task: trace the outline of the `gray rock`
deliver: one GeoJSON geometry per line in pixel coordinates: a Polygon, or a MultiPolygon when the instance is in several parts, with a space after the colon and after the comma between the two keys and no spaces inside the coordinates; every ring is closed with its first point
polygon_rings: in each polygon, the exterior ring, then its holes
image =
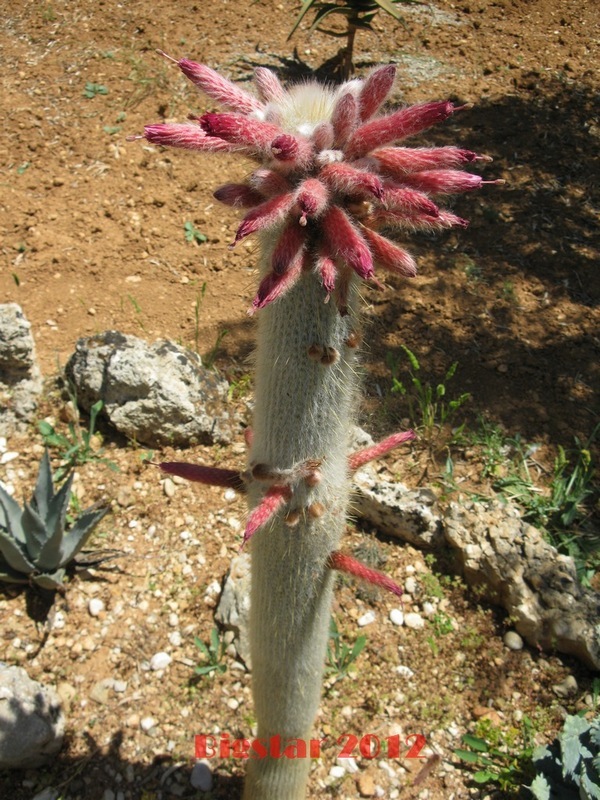
{"type": "Polygon", "coordinates": [[[237,654],[247,667],[251,669],[250,649],[248,635],[248,624],[250,608],[250,557],[246,554],[233,557],[215,614],[215,618],[225,629],[234,632],[234,644],[237,654]]]}
{"type": "Polygon", "coordinates": [[[224,410],[228,389],[227,382],[203,367],[198,355],[170,341],[162,340],[149,345],[141,339],[114,331],[108,331],[92,337],[80,339],[66,367],[67,378],[75,387],[78,403],[87,411],[99,400],[103,401],[103,412],[118,431],[130,438],[151,447],[164,445],[185,446],[196,444],[230,443],[233,433],[233,425],[228,412],[224,410]]]}
{"type": "Polygon", "coordinates": [[[600,669],[600,595],[581,586],[577,578],[574,562],[571,558],[557,553],[556,549],[546,542],[539,530],[521,520],[515,508],[495,501],[486,504],[469,502],[462,505],[451,503],[444,520],[444,531],[447,543],[453,548],[456,565],[469,585],[481,587],[485,598],[504,607],[515,622],[515,629],[530,645],[573,655],[594,669],[600,669]]]}
{"type": "Polygon", "coordinates": [[[436,507],[436,496],[431,490],[425,489],[410,490],[402,484],[373,479],[362,469],[354,474],[353,487],[356,496],[353,500],[353,510],[359,516],[367,520],[384,533],[401,539],[421,548],[433,549],[443,544],[443,529],[441,517],[436,507]]]}
{"type": "Polygon", "coordinates": [[[24,316],[20,306],[14,303],[0,305],[0,435],[9,436],[16,432],[23,432],[34,418],[37,408],[38,398],[42,390],[42,378],[36,359],[34,342],[31,333],[31,326],[24,316]]]}
{"type": "Polygon", "coordinates": [[[559,684],[552,686],[553,690],[556,695],[562,698],[574,697],[578,691],[578,685],[575,676],[569,675],[559,684]]]}
{"type": "Polygon", "coordinates": [[[209,763],[204,760],[196,762],[196,763],[192,769],[190,777],[190,782],[192,787],[202,792],[207,792],[211,791],[213,784],[212,772],[209,763]]]}
{"type": "Polygon", "coordinates": [[[522,637],[514,631],[509,631],[504,634],[503,641],[506,647],[512,650],[517,651],[522,650],[524,645],[522,637]]]}
{"type": "Polygon", "coordinates": [[[13,769],[36,768],[49,762],[60,751],[63,741],[65,722],[58,695],[54,689],[43,685],[30,679],[24,669],[19,667],[0,665],[0,769],[13,769]]]}
{"type": "MultiPolygon", "coordinates": [[[[453,503],[442,513],[431,490],[409,490],[401,484],[380,481],[372,465],[367,465],[354,475],[355,500],[354,508],[358,514],[389,535],[397,537],[423,549],[452,549],[457,570],[469,585],[482,590],[484,599],[504,607],[515,623],[516,632],[532,646],[571,654],[596,670],[600,669],[600,595],[581,586],[578,580],[573,560],[558,553],[543,537],[540,531],[522,521],[518,510],[509,504],[491,500],[487,503],[453,503]]],[[[355,433],[355,440],[365,447],[372,442],[355,433]]]]}

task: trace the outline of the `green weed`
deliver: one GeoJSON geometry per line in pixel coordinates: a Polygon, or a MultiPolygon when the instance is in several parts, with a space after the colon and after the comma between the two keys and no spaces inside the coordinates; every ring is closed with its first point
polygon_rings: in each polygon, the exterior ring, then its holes
{"type": "Polygon", "coordinates": [[[351,668],[366,645],[367,637],[363,635],[358,636],[353,646],[347,645],[342,639],[336,623],[332,616],[330,624],[330,636],[331,644],[328,646],[325,673],[330,675],[334,675],[336,679],[342,678],[348,675],[351,668]]]}
{"type": "Polygon", "coordinates": [[[91,99],[99,95],[107,95],[109,92],[108,88],[104,85],[91,82],[86,82],[83,94],[87,99],[91,99]]]}
{"type": "Polygon", "coordinates": [[[539,446],[526,444],[518,434],[507,441],[511,449],[511,460],[507,468],[507,474],[493,483],[494,489],[521,506],[525,520],[546,531],[550,541],[560,551],[574,558],[581,581],[588,585],[595,572],[600,566],[600,534],[593,518],[597,513],[600,492],[590,448],[600,429],[598,424],[587,441],[583,443],[575,436],[575,448],[569,452],[559,446],[548,488],[543,490],[535,483],[532,471],[535,464],[533,457],[539,446]]]}
{"type": "Polygon", "coordinates": [[[209,644],[205,644],[200,638],[194,636],[194,643],[198,648],[207,663],[195,668],[195,674],[202,676],[213,674],[221,674],[225,672],[228,667],[222,661],[225,653],[226,645],[222,638],[220,638],[218,628],[213,628],[210,634],[209,644]]]}
{"type": "MultiPolygon", "coordinates": [[[[454,377],[459,363],[455,361],[447,370],[442,381],[435,386],[422,380],[420,376],[421,365],[416,356],[407,346],[401,344],[401,348],[408,360],[407,378],[400,380],[400,364],[389,351],[386,356],[386,363],[392,375],[392,393],[396,393],[406,398],[409,417],[425,439],[431,440],[435,432],[452,423],[458,411],[472,396],[468,393],[463,393],[453,399],[447,400],[447,383],[454,377]]],[[[464,425],[454,431],[454,436],[461,435],[464,425]]]]}
{"type": "Polygon", "coordinates": [[[521,785],[530,781],[534,773],[532,757],[535,746],[533,724],[529,718],[524,715],[520,729],[512,728],[506,730],[496,727],[489,719],[481,719],[476,726],[476,735],[464,734],[461,742],[470,749],[458,749],[453,754],[468,764],[477,768],[472,777],[475,782],[481,784],[496,784],[505,794],[507,798],[519,796],[521,785]]]}
{"type": "Polygon", "coordinates": [[[189,242],[198,244],[203,243],[207,241],[208,237],[195,227],[194,223],[190,221],[186,221],[184,225],[184,233],[186,241],[189,242]]]}
{"type": "MultiPolygon", "coordinates": [[[[78,414],[76,421],[68,423],[68,434],[59,433],[50,423],[43,420],[38,423],[38,429],[42,437],[45,446],[59,451],[61,463],[54,476],[55,482],[60,482],[75,466],[84,464],[90,461],[96,461],[106,464],[112,471],[119,471],[116,464],[103,456],[104,449],[96,446],[97,437],[95,431],[97,417],[103,407],[103,403],[100,399],[91,407],[89,426],[87,430],[81,426],[78,414]]],[[[71,400],[73,408],[77,409],[76,399],[72,396],[71,400]]]]}

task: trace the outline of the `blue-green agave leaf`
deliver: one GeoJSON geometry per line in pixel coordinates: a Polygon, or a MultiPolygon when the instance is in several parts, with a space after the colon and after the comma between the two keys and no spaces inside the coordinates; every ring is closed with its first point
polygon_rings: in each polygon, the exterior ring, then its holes
{"type": "Polygon", "coordinates": [[[60,489],[52,499],[48,509],[46,522],[48,530],[52,537],[58,531],[64,533],[66,517],[68,511],[71,494],[71,489],[75,473],[71,473],[60,489]]]}
{"type": "Polygon", "coordinates": [[[48,537],[48,532],[44,521],[35,510],[30,503],[25,503],[22,515],[22,526],[25,536],[27,553],[29,558],[35,563],[40,551],[43,547],[48,537]]]}
{"type": "Polygon", "coordinates": [[[51,533],[44,546],[37,557],[36,565],[39,570],[47,572],[57,569],[61,564],[63,557],[63,548],[65,536],[65,521],[71,494],[71,487],[74,476],[73,472],[63,484],[58,493],[53,497],[48,511],[47,524],[48,529],[51,533]]]}
{"type": "Polygon", "coordinates": [[[65,569],[59,569],[51,574],[45,573],[36,575],[33,577],[33,581],[42,588],[47,589],[61,589],[64,585],[64,578],[66,573],[65,569]]]}
{"type": "Polygon", "coordinates": [[[27,575],[34,571],[34,566],[29,560],[24,552],[25,545],[18,542],[9,533],[4,530],[0,529],[0,551],[4,559],[11,568],[27,575]]]}
{"type": "Polygon", "coordinates": [[[21,522],[22,510],[18,503],[9,495],[4,488],[0,484],[0,530],[4,529],[16,540],[25,546],[25,535],[22,528],[21,522]]]}
{"type": "Polygon", "coordinates": [[[29,575],[20,572],[11,568],[0,553],[0,582],[23,584],[27,584],[29,581],[29,575]]]}
{"type": "Polygon", "coordinates": [[[69,532],[63,539],[62,551],[59,566],[66,566],[86,544],[96,526],[109,510],[108,506],[103,508],[84,511],[78,518],[69,532]]]}
{"type": "Polygon", "coordinates": [[[54,495],[54,490],[48,449],[46,448],[40,464],[37,480],[32,499],[32,505],[43,520],[47,517],[48,509],[51,501],[54,495]]]}

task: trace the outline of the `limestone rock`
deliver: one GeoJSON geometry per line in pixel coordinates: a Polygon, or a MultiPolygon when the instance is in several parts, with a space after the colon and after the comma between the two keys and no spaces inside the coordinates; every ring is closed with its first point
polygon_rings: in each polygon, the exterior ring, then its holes
{"type": "Polygon", "coordinates": [[[20,306],[14,303],[0,305],[0,435],[8,436],[15,432],[22,432],[33,419],[37,408],[37,399],[42,390],[42,378],[36,359],[34,342],[31,333],[31,325],[24,316],[20,306]]]}
{"type": "Polygon", "coordinates": [[[600,669],[600,595],[581,586],[577,578],[574,562],[571,558],[560,554],[544,540],[541,532],[523,521],[514,507],[492,501],[487,504],[468,502],[461,505],[451,503],[444,520],[444,531],[447,542],[453,548],[455,560],[468,585],[481,587],[487,600],[503,606],[515,622],[515,629],[530,645],[574,655],[594,669],[600,669]]]}
{"type": "Polygon", "coordinates": [[[420,548],[432,549],[441,545],[444,539],[443,534],[442,518],[436,506],[437,498],[431,490],[425,488],[421,489],[409,490],[405,485],[382,480],[367,465],[355,474],[353,480],[354,495],[352,504],[353,512],[362,518],[367,520],[384,533],[408,542],[420,548]]]}
{"type": "Polygon", "coordinates": [[[75,387],[78,403],[87,411],[99,400],[103,401],[103,412],[116,429],[128,437],[151,447],[167,445],[186,446],[198,443],[230,443],[233,433],[233,425],[228,412],[224,409],[229,385],[213,372],[205,369],[198,354],[163,339],[150,345],[138,338],[111,330],[95,336],[80,339],[66,367],[67,378],[75,387]]]}
{"type": "Polygon", "coordinates": [[[62,747],[65,722],[59,697],[55,690],[30,679],[24,668],[0,664],[0,769],[22,769],[37,768],[52,760],[62,747]]]}
{"type": "Polygon", "coordinates": [[[240,658],[249,669],[251,666],[248,633],[248,623],[250,607],[250,558],[246,553],[233,558],[225,582],[215,615],[215,619],[228,630],[233,631],[235,637],[233,643],[240,658]]]}

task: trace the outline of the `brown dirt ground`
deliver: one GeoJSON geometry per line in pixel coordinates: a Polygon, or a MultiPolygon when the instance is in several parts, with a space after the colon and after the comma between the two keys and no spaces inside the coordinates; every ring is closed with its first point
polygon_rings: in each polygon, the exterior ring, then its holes
{"type": "MultiPolygon", "coordinates": [[[[248,167],[237,159],[168,152],[124,139],[147,124],[211,108],[155,49],[205,62],[237,80],[247,80],[256,64],[273,67],[287,80],[315,70],[329,78],[339,42],[318,32],[285,41],[298,9],[294,2],[165,3],[55,0],[6,4],[0,16],[4,134],[0,142],[0,302],[19,302],[32,325],[42,369],[50,377],[65,363],[79,337],[112,328],[149,338],[170,337],[206,354],[224,331],[215,363],[223,375],[244,386],[254,327],[246,314],[256,281],[253,243],[228,250],[238,220],[211,199],[215,186],[240,177],[248,167]],[[184,224],[191,221],[208,239],[200,245],[185,241],[184,224]],[[86,84],[104,86],[108,92],[84,98],[86,84]]],[[[373,433],[389,433],[407,414],[401,398],[390,395],[391,377],[385,361],[405,344],[419,356],[424,378],[435,382],[454,360],[460,363],[452,391],[473,394],[464,419],[473,427],[479,414],[542,447],[538,454],[542,482],[559,445],[572,448],[574,435],[586,441],[598,420],[598,162],[598,13],[595,3],[571,0],[439,2],[433,7],[407,11],[405,28],[379,15],[375,34],[358,33],[356,60],[359,74],[375,63],[398,62],[397,103],[447,98],[475,105],[426,137],[432,143],[457,143],[495,158],[485,176],[507,181],[456,201],[454,211],[472,221],[468,230],[412,239],[421,274],[411,282],[390,278],[383,292],[366,290],[365,402],[361,421],[373,433]]],[[[86,464],[78,471],[82,500],[114,499],[112,522],[102,525],[104,544],[126,550],[123,572],[97,584],[77,580],[57,606],[68,620],[64,629],[49,632],[26,616],[24,595],[0,600],[4,661],[25,663],[33,676],[77,687],[69,708],[69,740],[55,768],[6,776],[6,797],[25,800],[45,785],[61,786],[64,797],[101,798],[108,787],[132,799],[170,797],[164,771],[176,765],[184,776],[193,758],[192,734],[214,728],[247,735],[252,719],[248,675],[231,669],[213,681],[189,685],[198,656],[192,636],[207,639],[213,624],[204,589],[223,576],[240,540],[233,520],[244,520],[244,504],[226,502],[220,492],[177,485],[174,497],[165,498],[158,476],[142,464],[139,451],[105,432],[108,456],[122,468],[117,476],[101,464],[86,464]],[[166,645],[168,614],[177,612],[185,643],[163,679],[140,672],[140,663],[166,645]],[[130,681],[130,693],[101,704],[85,701],[95,683],[108,675],[130,681]],[[175,557],[184,528],[202,541],[192,583],[175,557]],[[89,618],[85,603],[92,592],[105,599],[107,620],[89,618]],[[150,713],[160,721],[157,738],[144,736],[134,718],[150,713]],[[235,712],[223,702],[230,695],[244,699],[235,712]],[[190,514],[201,501],[204,517],[199,521],[190,514]]],[[[442,733],[452,721],[460,732],[472,727],[476,707],[492,703],[508,726],[515,708],[536,718],[541,734],[553,735],[562,713],[550,688],[569,672],[576,674],[582,691],[563,706],[574,712],[590,685],[591,675],[569,659],[504,649],[499,638],[509,622],[454,584],[446,588],[449,611],[460,631],[437,638],[384,624],[367,628],[368,644],[358,676],[338,682],[324,698],[318,731],[390,734],[398,723],[405,734],[424,732],[449,760],[453,744],[442,733]],[[407,690],[385,666],[396,662],[398,644],[417,677],[407,690]],[[342,713],[346,705],[356,708],[350,722],[342,713]]],[[[418,789],[405,777],[400,798],[478,797],[460,773],[437,768],[418,789]]],[[[444,438],[431,449],[416,448],[387,466],[409,484],[437,480],[444,438]]],[[[352,641],[354,618],[372,605],[384,621],[392,601],[360,595],[343,585],[336,601],[338,624],[352,641]]],[[[33,435],[9,444],[19,452],[17,494],[28,494],[40,452],[40,439],[33,435]]],[[[423,562],[420,554],[379,540],[387,571],[402,579],[407,565],[423,562]]],[[[316,788],[334,761],[330,755],[313,772],[311,796],[356,797],[352,776],[327,789],[316,788]]],[[[237,798],[242,770],[236,762],[219,762],[214,797],[237,798]]],[[[235,465],[244,463],[239,441],[231,449],[196,448],[187,458],[235,465]]],[[[454,450],[456,477],[481,490],[480,466],[466,451],[454,450]]],[[[373,531],[352,528],[347,547],[375,541],[373,531]]],[[[65,416],[57,396],[50,391],[42,413],[65,416]]],[[[389,788],[376,760],[360,767],[389,788]]]]}

